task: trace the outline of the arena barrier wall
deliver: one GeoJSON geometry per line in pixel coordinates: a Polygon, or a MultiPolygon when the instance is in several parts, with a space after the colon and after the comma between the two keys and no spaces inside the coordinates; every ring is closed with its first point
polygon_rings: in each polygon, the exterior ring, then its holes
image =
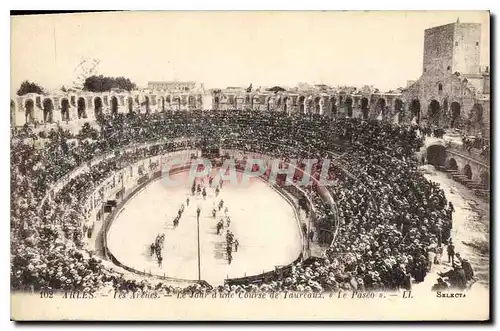
{"type": "Polygon", "coordinates": [[[303,258],[302,252],[295,261],[288,265],[283,267],[276,267],[275,270],[252,276],[237,278],[226,279],[223,284],[231,286],[233,285],[254,284],[259,284],[277,279],[278,278],[282,278],[284,274],[288,274],[291,270],[293,265],[300,262],[303,258]]]}

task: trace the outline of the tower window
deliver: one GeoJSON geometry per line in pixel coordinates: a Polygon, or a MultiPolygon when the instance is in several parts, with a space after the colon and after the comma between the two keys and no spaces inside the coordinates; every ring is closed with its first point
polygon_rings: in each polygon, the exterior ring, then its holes
{"type": "Polygon", "coordinates": [[[458,46],[458,42],[455,42],[455,46],[458,46]]]}
{"type": "Polygon", "coordinates": [[[450,71],[451,70],[451,66],[447,66],[447,70],[450,71]]]}
{"type": "Polygon", "coordinates": [[[440,82],[438,85],[438,91],[441,92],[442,92],[443,88],[442,84],[440,82]]]}
{"type": "Polygon", "coordinates": [[[479,46],[479,42],[476,42],[476,46],[479,46]]]}

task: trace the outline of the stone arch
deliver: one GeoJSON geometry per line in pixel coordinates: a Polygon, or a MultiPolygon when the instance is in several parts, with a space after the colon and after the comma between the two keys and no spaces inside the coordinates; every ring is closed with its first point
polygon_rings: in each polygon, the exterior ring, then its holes
{"type": "Polygon", "coordinates": [[[133,103],[133,98],[129,96],[127,99],[127,104],[129,113],[134,111],[133,107],[134,101],[133,103]]]}
{"type": "Polygon", "coordinates": [[[411,102],[410,106],[410,110],[412,119],[413,122],[414,118],[417,124],[421,123],[420,122],[421,110],[421,105],[419,99],[413,99],[411,102]]]}
{"type": "Polygon", "coordinates": [[[196,109],[196,99],[193,95],[189,95],[188,98],[188,105],[189,109],[194,109],[192,110],[196,109]]]}
{"type": "Polygon", "coordinates": [[[26,123],[30,123],[34,121],[35,120],[34,111],[34,103],[33,99],[27,99],[25,102],[25,119],[26,123]]]}
{"type": "Polygon", "coordinates": [[[180,110],[181,104],[181,100],[180,96],[174,96],[173,100],[173,104],[175,108],[173,109],[177,110],[180,110]]]}
{"type": "Polygon", "coordinates": [[[282,106],[284,102],[284,96],[278,95],[276,98],[276,106],[277,110],[282,111],[283,111],[283,107],[282,106]]]}
{"type": "Polygon", "coordinates": [[[236,103],[236,99],[235,96],[231,94],[227,96],[227,100],[226,104],[227,104],[229,109],[237,108],[235,107],[236,103]]]}
{"type": "Polygon", "coordinates": [[[165,98],[162,96],[160,96],[161,107],[162,111],[165,111],[165,98]]]}
{"type": "Polygon", "coordinates": [[[94,112],[95,118],[98,118],[102,116],[103,114],[103,101],[101,97],[95,97],[94,100],[94,112]]]}
{"type": "Polygon", "coordinates": [[[290,97],[287,96],[283,97],[282,102],[283,106],[283,110],[284,112],[288,112],[288,106],[289,98],[290,97]]]}
{"type": "Polygon", "coordinates": [[[433,165],[437,167],[441,167],[445,165],[446,153],[445,147],[444,146],[439,144],[434,144],[436,145],[431,145],[427,147],[427,157],[428,163],[433,165]]]}
{"type": "Polygon", "coordinates": [[[336,100],[335,96],[331,96],[329,100],[330,106],[330,114],[335,117],[337,113],[337,109],[336,100]]]}
{"type": "Polygon", "coordinates": [[[237,95],[236,97],[235,95],[235,109],[244,109],[245,102],[245,98],[241,95],[237,95]]]}
{"type": "Polygon", "coordinates": [[[49,122],[49,123],[53,121],[53,117],[54,105],[52,99],[48,98],[45,98],[43,101],[42,105],[43,109],[43,118],[44,122],[49,122]]]}
{"type": "Polygon", "coordinates": [[[298,99],[299,107],[299,112],[301,113],[305,113],[305,96],[301,95],[301,97],[300,95],[298,99]]]}
{"type": "Polygon", "coordinates": [[[217,95],[215,95],[214,98],[214,109],[217,110],[219,109],[220,103],[220,97],[217,95]]]}
{"type": "Polygon", "coordinates": [[[15,126],[15,122],[16,106],[14,100],[11,99],[10,102],[10,121],[12,126],[15,126]]]}
{"type": "Polygon", "coordinates": [[[320,102],[321,98],[318,96],[314,98],[314,113],[317,114],[321,114],[321,107],[320,102]]]}
{"type": "Polygon", "coordinates": [[[110,100],[111,102],[111,113],[114,115],[118,114],[118,100],[116,96],[112,96],[110,100]]]}
{"type": "Polygon", "coordinates": [[[450,158],[448,162],[447,168],[450,170],[458,171],[458,165],[457,161],[453,158],[450,158]]]}
{"type": "Polygon", "coordinates": [[[306,98],[305,101],[306,106],[305,107],[306,113],[312,114],[313,112],[314,114],[313,104],[314,106],[314,101],[312,96],[310,96],[306,98]]]}
{"type": "Polygon", "coordinates": [[[376,114],[374,115],[379,116],[380,114],[383,116],[385,116],[386,104],[386,100],[383,98],[378,98],[376,102],[376,114]]]}
{"type": "Polygon", "coordinates": [[[345,105],[347,114],[347,117],[353,117],[353,99],[349,96],[347,96],[345,101],[345,105]]]}
{"type": "Polygon", "coordinates": [[[461,108],[460,104],[457,102],[452,102],[451,105],[451,120],[450,124],[451,128],[455,128],[459,126],[460,122],[461,108]]]}
{"type": "Polygon", "coordinates": [[[401,123],[403,119],[404,115],[404,104],[402,100],[398,98],[396,98],[394,102],[394,110],[395,114],[398,114],[398,123],[401,123]]]}
{"type": "Polygon", "coordinates": [[[84,98],[83,97],[79,97],[77,101],[77,112],[78,118],[87,118],[86,109],[86,102],[84,98]]]}
{"type": "Polygon", "coordinates": [[[145,95],[147,96],[144,96],[144,105],[146,109],[146,112],[149,112],[150,110],[150,100],[149,96],[145,95]]]}
{"type": "Polygon", "coordinates": [[[62,98],[61,101],[61,117],[63,121],[68,121],[70,120],[70,116],[69,112],[70,106],[69,100],[66,98],[62,98]]]}
{"type": "Polygon", "coordinates": [[[479,176],[480,184],[485,185],[489,190],[490,184],[490,175],[488,171],[482,171],[479,176]]]}
{"type": "Polygon", "coordinates": [[[273,96],[270,96],[266,97],[266,107],[267,111],[273,111],[275,107],[275,100],[273,96]]]}
{"type": "Polygon", "coordinates": [[[398,113],[404,110],[404,105],[403,101],[399,98],[396,98],[394,102],[394,111],[398,113]]]}
{"type": "Polygon", "coordinates": [[[473,175],[471,167],[469,164],[467,164],[464,166],[463,173],[470,181],[472,179],[473,175]]]}
{"type": "Polygon", "coordinates": [[[440,104],[437,100],[433,99],[432,99],[428,107],[428,121],[436,125],[439,125],[439,121],[441,112],[441,108],[440,104]]]}
{"type": "Polygon", "coordinates": [[[368,118],[369,106],[369,100],[365,97],[364,96],[361,100],[361,105],[362,117],[363,119],[367,119],[368,118]]]}

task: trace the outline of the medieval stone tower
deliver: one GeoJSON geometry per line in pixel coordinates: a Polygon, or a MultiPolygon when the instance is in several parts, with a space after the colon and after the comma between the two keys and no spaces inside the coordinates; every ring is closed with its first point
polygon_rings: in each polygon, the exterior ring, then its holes
{"type": "Polygon", "coordinates": [[[481,30],[481,24],[475,23],[460,23],[457,19],[457,22],[431,28],[425,30],[424,43],[423,72],[424,75],[442,76],[458,72],[462,74],[475,74],[479,73],[481,30]]]}

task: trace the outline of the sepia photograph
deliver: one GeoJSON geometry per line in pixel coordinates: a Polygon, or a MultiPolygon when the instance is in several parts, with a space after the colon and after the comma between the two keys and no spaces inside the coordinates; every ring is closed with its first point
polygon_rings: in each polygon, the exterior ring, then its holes
{"type": "Polygon", "coordinates": [[[11,319],[17,321],[51,320],[108,321],[243,321],[490,321],[491,262],[490,207],[491,160],[490,67],[490,11],[125,11],[39,14],[11,14],[10,131],[10,265],[11,319]]]}

